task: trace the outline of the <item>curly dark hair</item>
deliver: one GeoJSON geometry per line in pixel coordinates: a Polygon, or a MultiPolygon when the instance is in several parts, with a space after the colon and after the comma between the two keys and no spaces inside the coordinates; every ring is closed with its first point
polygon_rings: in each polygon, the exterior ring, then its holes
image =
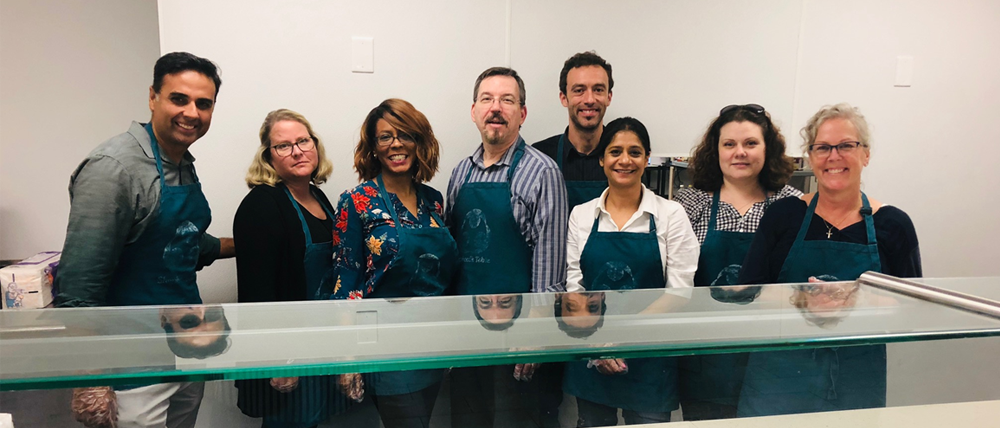
{"type": "Polygon", "coordinates": [[[758,113],[744,105],[724,112],[711,123],[703,137],[701,142],[694,150],[690,163],[690,171],[695,188],[708,192],[718,191],[723,183],[723,174],[719,165],[719,144],[721,127],[731,122],[750,122],[759,126],[763,132],[765,151],[764,166],[758,176],[759,184],[767,191],[777,191],[786,185],[795,168],[792,159],[785,154],[786,144],[780,130],[772,121],[770,116],[766,111],[758,113]]]}

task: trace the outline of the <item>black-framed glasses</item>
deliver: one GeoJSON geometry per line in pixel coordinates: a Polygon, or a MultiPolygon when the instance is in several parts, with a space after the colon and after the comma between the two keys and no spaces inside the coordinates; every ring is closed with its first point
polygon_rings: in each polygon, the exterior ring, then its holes
{"type": "Polygon", "coordinates": [[[721,109],[719,115],[721,116],[727,113],[737,109],[744,109],[752,112],[759,115],[765,113],[765,108],[757,104],[752,104],[738,105],[732,104],[734,105],[729,105],[721,109]]]}
{"type": "Polygon", "coordinates": [[[852,153],[859,147],[863,145],[863,143],[855,141],[851,141],[849,142],[843,142],[835,145],[825,144],[813,144],[808,147],[811,155],[819,157],[826,157],[830,155],[835,148],[839,154],[843,155],[852,153]]]}
{"type": "Polygon", "coordinates": [[[385,147],[391,145],[395,139],[401,143],[406,144],[411,144],[415,142],[415,139],[411,136],[405,133],[401,133],[396,135],[386,134],[379,135],[376,139],[377,144],[381,147],[385,147]]]}
{"type": "Polygon", "coordinates": [[[294,146],[298,147],[300,151],[305,152],[313,150],[315,146],[313,137],[306,137],[299,139],[294,143],[283,143],[270,146],[279,157],[286,157],[292,154],[294,146]]]}

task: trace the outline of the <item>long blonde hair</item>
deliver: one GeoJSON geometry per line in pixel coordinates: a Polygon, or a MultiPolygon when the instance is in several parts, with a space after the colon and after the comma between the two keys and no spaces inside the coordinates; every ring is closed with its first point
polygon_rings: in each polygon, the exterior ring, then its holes
{"type": "Polygon", "coordinates": [[[280,121],[293,121],[298,122],[305,126],[310,136],[314,140],[319,164],[312,174],[312,182],[317,185],[326,182],[333,170],[333,165],[326,157],[324,147],[320,139],[313,130],[308,120],[299,113],[286,109],[278,109],[268,113],[259,131],[260,144],[246,175],[246,182],[249,188],[262,185],[274,186],[282,180],[271,164],[270,135],[273,126],[280,121]]]}

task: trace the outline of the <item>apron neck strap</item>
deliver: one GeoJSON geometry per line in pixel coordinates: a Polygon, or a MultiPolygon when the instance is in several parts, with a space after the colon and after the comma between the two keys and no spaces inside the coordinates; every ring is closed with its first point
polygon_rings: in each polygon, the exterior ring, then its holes
{"type": "Polygon", "coordinates": [[[563,169],[565,155],[564,150],[564,143],[567,138],[568,128],[567,131],[562,134],[559,139],[555,158],[556,158],[557,165],[560,171],[564,170],[563,169]]]}
{"type": "Polygon", "coordinates": [[[151,122],[144,125],[144,127],[148,134],[150,139],[151,149],[155,160],[157,171],[158,171],[161,188],[165,188],[166,186],[164,173],[161,156],[159,152],[158,143],[153,130],[151,122]]]}
{"type": "MultiPolygon", "coordinates": [[[[873,213],[868,199],[865,193],[861,191],[862,207],[860,212],[865,223],[867,235],[867,245],[877,245],[873,219],[873,213]]],[[[809,203],[802,225],[795,240],[803,241],[806,233],[811,223],[812,218],[815,213],[815,209],[821,193],[817,192],[809,203]]],[[[873,257],[877,258],[877,254],[873,257]]]]}
{"type": "MultiPolygon", "coordinates": [[[[379,188],[380,196],[385,204],[393,220],[397,227],[401,227],[398,214],[389,196],[383,181],[382,174],[379,174],[376,178],[377,184],[379,188]]],[[[423,200],[423,196],[419,186],[413,185],[416,193],[418,210],[420,204],[423,200]]],[[[431,215],[439,225],[443,224],[433,211],[431,209],[431,215]]],[[[417,217],[419,222],[419,215],[412,213],[417,217]]],[[[428,223],[423,226],[429,226],[429,220],[428,223]]]]}
{"type": "Polygon", "coordinates": [[[717,216],[719,207],[721,187],[719,191],[714,192],[710,214],[710,218],[707,231],[714,231],[716,228],[717,220],[717,216]]]}
{"type": "MultiPolygon", "coordinates": [[[[296,201],[285,183],[281,182],[278,185],[282,188],[295,210],[300,221],[304,236],[306,245],[307,247],[313,244],[311,233],[306,222],[304,215],[297,200],[296,201]]],[[[329,209],[321,202],[319,198],[316,198],[329,219],[333,219],[333,215],[329,209]]],[[[310,187],[310,192],[312,191],[310,187]]]]}
{"type": "MultiPolygon", "coordinates": [[[[654,217],[650,212],[649,217],[649,233],[656,235],[656,225],[654,217]]],[[[600,216],[600,211],[594,220],[591,231],[591,234],[595,234],[598,233],[599,220],[600,216]]]]}
{"type": "MultiPolygon", "coordinates": [[[[508,183],[512,182],[513,174],[525,151],[525,142],[518,136],[518,141],[510,148],[507,150],[515,150],[511,163],[507,171],[507,181],[508,183]]],[[[468,183],[468,181],[471,176],[472,172],[475,167],[475,163],[473,162],[468,171],[462,184],[468,183]]],[[[484,149],[483,155],[485,158],[485,147],[484,149]]]]}

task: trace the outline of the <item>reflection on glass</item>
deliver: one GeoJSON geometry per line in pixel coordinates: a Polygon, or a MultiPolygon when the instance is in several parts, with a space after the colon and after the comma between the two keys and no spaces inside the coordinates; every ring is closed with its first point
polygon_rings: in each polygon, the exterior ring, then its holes
{"type": "Polygon", "coordinates": [[[717,301],[724,303],[729,303],[743,305],[751,303],[759,297],[763,287],[759,286],[729,286],[725,287],[710,287],[710,296],[717,301]]]}
{"type": "Polygon", "coordinates": [[[218,305],[198,305],[200,306],[168,307],[160,309],[160,320],[161,326],[166,334],[167,343],[171,351],[180,358],[191,358],[202,359],[223,354],[227,351],[231,343],[229,339],[231,329],[223,308],[218,305]]]}
{"type": "Polygon", "coordinates": [[[555,320],[560,330],[574,338],[585,338],[592,335],[604,325],[604,318],[607,308],[605,293],[601,292],[575,292],[571,293],[561,293],[556,295],[553,306],[555,320]]]}
{"type": "Polygon", "coordinates": [[[798,309],[808,323],[825,328],[833,328],[851,313],[851,309],[856,305],[860,285],[855,282],[839,282],[833,283],[815,282],[807,284],[798,284],[793,286],[793,294],[789,299],[790,303],[798,309]]]}
{"type": "Polygon", "coordinates": [[[473,311],[476,317],[484,328],[491,331],[504,331],[508,329],[513,325],[515,320],[520,317],[523,305],[523,296],[519,294],[515,295],[506,294],[504,295],[481,295],[473,296],[473,311]]]}

